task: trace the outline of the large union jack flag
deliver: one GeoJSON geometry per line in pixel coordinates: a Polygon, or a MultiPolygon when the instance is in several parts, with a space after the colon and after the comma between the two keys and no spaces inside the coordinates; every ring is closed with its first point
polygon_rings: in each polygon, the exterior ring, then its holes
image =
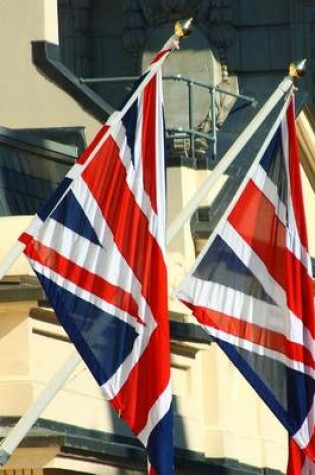
{"type": "Polygon", "coordinates": [[[111,404],[148,450],[149,474],[169,475],[173,473],[172,413],[171,408],[169,327],[167,305],[167,280],[165,258],[165,231],[164,128],[161,65],[171,49],[166,46],[156,57],[139,82],[135,101],[111,117],[61,183],[54,194],[34,219],[26,232],[19,239],[26,245],[25,252],[63,326],[111,404]]]}
{"type": "Polygon", "coordinates": [[[177,296],[190,307],[198,320],[233,362],[289,432],[292,450],[298,450],[298,457],[303,467],[289,473],[302,474],[315,473],[315,433],[314,429],[315,413],[314,401],[315,379],[315,329],[311,263],[308,251],[300,178],[293,97],[291,97],[272,128],[237,195],[197,260],[194,267],[177,291],[177,296]]]}

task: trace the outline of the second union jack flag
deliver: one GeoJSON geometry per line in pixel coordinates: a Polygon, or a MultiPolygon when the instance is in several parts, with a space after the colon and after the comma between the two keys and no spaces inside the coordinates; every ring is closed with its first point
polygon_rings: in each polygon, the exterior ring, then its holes
{"type": "Polygon", "coordinates": [[[280,115],[225,216],[213,233],[190,274],[179,288],[177,296],[190,307],[198,320],[242,373],[284,426],[301,453],[301,460],[314,468],[315,450],[315,408],[314,404],[315,382],[315,325],[311,262],[308,251],[300,178],[295,123],[293,98],[280,115]]]}

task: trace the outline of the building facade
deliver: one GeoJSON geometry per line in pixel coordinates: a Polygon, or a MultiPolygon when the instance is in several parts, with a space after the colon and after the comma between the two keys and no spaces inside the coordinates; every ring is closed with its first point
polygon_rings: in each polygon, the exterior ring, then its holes
{"type": "MultiPolygon", "coordinates": [[[[122,0],[118,2],[111,0],[2,0],[0,47],[2,61],[0,126],[0,261],[4,258],[19,235],[105,121],[129,91],[134,78],[140,75],[152,56],[172,34],[174,22],[179,18],[195,17],[195,31],[169,59],[164,67],[167,141],[167,183],[168,223],[173,221],[285,75],[291,60],[307,57],[309,66],[308,73],[297,85],[297,123],[311,255],[315,258],[315,226],[312,218],[315,202],[315,138],[314,134],[315,76],[314,56],[315,0],[270,0],[263,2],[216,0],[122,0]]],[[[177,474],[262,474],[279,475],[285,472],[287,456],[287,435],[279,423],[216,346],[206,337],[184,306],[171,297],[171,293],[193,262],[232,197],[268,130],[268,122],[223,176],[168,248],[169,300],[173,400],[175,411],[175,462],[177,474]]],[[[92,473],[125,475],[145,473],[145,458],[143,449],[105,401],[92,377],[82,362],[62,387],[0,472],[4,475],[24,472],[51,475],[92,473]]],[[[1,437],[5,437],[18,420],[35,401],[55,373],[74,350],[25,259],[20,256],[0,284],[0,425],[1,437]]]]}

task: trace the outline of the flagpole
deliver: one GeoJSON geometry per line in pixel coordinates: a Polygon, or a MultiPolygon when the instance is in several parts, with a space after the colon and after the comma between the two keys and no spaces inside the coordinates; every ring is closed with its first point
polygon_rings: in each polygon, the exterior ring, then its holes
{"type": "Polygon", "coordinates": [[[68,358],[60,369],[55,374],[46,386],[37,399],[27,410],[12,429],[0,445],[0,467],[2,467],[8,460],[14,451],[51,401],[55,396],[82,360],[78,352],[74,351],[68,358]]]}
{"type": "Polygon", "coordinates": [[[19,241],[16,241],[16,242],[11,248],[0,264],[0,282],[6,273],[12,266],[17,259],[22,253],[25,248],[25,244],[19,241]]]}

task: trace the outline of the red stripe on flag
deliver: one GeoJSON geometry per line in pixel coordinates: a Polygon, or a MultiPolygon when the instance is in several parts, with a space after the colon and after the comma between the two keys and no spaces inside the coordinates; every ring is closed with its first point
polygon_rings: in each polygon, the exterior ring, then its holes
{"type": "Polygon", "coordinates": [[[142,285],[142,293],[150,306],[155,317],[158,317],[161,307],[157,298],[153,298],[154,294],[161,294],[161,282],[156,267],[160,261],[164,261],[163,255],[155,238],[150,234],[148,220],[137,203],[126,181],[126,171],[120,159],[118,146],[110,136],[106,143],[98,153],[96,157],[83,172],[82,176],[94,197],[98,203],[105,219],[113,234],[114,240],[119,250],[142,285]]]}
{"type": "Polygon", "coordinates": [[[144,188],[150,198],[153,210],[157,213],[156,177],[156,116],[155,112],[156,108],[156,96],[157,80],[156,75],[149,83],[144,91],[143,99],[142,135],[141,133],[142,140],[142,158],[143,172],[144,188]]]}
{"type": "Polygon", "coordinates": [[[170,48],[159,51],[156,55],[155,55],[151,62],[151,64],[158,62],[159,60],[171,52],[171,48],[170,48]]]}
{"type": "Polygon", "coordinates": [[[144,324],[138,314],[138,306],[131,295],[122,289],[111,284],[102,278],[88,271],[60,254],[52,249],[33,239],[26,248],[25,253],[29,258],[52,270],[64,278],[72,282],[81,288],[102,299],[124,311],[128,312],[128,314],[136,319],[138,323],[144,324]]]}
{"type": "MultiPolygon", "coordinates": [[[[312,427],[314,428],[310,430],[313,430],[312,435],[310,441],[306,447],[304,449],[305,454],[307,454],[310,459],[313,460],[314,464],[315,464],[315,427],[312,427]]],[[[314,467],[315,470],[315,465],[314,467]]]]}
{"type": "Polygon", "coordinates": [[[95,199],[98,203],[105,219],[112,232],[117,247],[142,285],[142,293],[150,307],[154,317],[158,320],[159,324],[152,334],[150,341],[139,361],[131,371],[127,380],[122,389],[111,402],[124,419],[136,434],[140,432],[146,424],[149,410],[169,383],[169,328],[167,308],[167,280],[166,269],[162,252],[155,238],[150,234],[148,220],[137,203],[126,181],[126,172],[119,155],[119,148],[111,136],[83,173],[83,177],[95,199]]]}
{"type": "Polygon", "coordinates": [[[149,475],[158,475],[158,472],[153,468],[155,467],[150,466],[149,469],[149,475]]]}
{"type": "Polygon", "coordinates": [[[258,188],[252,180],[250,180],[239,199],[236,205],[230,214],[228,220],[236,230],[265,264],[268,270],[275,280],[284,288],[286,281],[285,258],[286,247],[285,228],[276,215],[272,204],[258,188]]]}
{"type": "Polygon", "coordinates": [[[286,288],[287,302],[288,306],[296,316],[302,320],[304,324],[308,329],[313,338],[315,338],[314,298],[313,289],[313,282],[311,278],[308,274],[303,264],[288,250],[286,254],[286,288]]]}
{"type": "Polygon", "coordinates": [[[77,160],[77,163],[83,165],[89,157],[102,138],[106,133],[109,127],[109,126],[105,124],[98,132],[94,138],[88,146],[77,160]]]}
{"type": "Polygon", "coordinates": [[[289,438],[289,456],[287,468],[286,475],[315,475],[315,453],[314,436],[312,442],[303,450],[298,446],[293,438],[289,438]]]}
{"type": "Polygon", "coordinates": [[[169,383],[169,368],[170,364],[169,357],[169,328],[166,313],[163,317],[164,323],[159,325],[154,331],[151,337],[150,342],[145,350],[138,363],[131,372],[125,384],[115,398],[110,401],[114,408],[120,412],[121,416],[128,424],[136,435],[146,426],[149,411],[156,401],[159,396],[165,389],[169,383]]]}
{"type": "MultiPolygon", "coordinates": [[[[315,363],[309,350],[302,345],[288,341],[284,335],[251,323],[248,321],[241,320],[213,310],[198,306],[193,306],[193,310],[194,314],[200,323],[213,328],[222,332],[245,340],[249,342],[280,353],[292,360],[303,363],[313,369],[315,369],[315,363]]],[[[188,307],[192,308],[191,304],[184,302],[188,307]]]]}
{"type": "MultiPolygon", "coordinates": [[[[314,311],[312,281],[303,265],[286,247],[286,229],[275,213],[274,207],[253,181],[249,181],[245,189],[228,218],[229,222],[264,263],[272,276],[287,293],[287,303],[288,307],[296,316],[304,321],[307,314],[312,315],[314,311]]],[[[310,319],[311,321],[309,327],[311,334],[315,336],[314,320],[310,319]]]]}
{"type": "Polygon", "coordinates": [[[25,232],[23,232],[19,237],[19,239],[18,240],[23,243],[27,246],[32,240],[33,238],[34,237],[25,232]]]}
{"type": "Polygon", "coordinates": [[[293,439],[289,437],[289,455],[287,468],[286,475],[300,475],[302,474],[302,470],[305,458],[305,456],[302,451],[297,445],[293,439]]]}

